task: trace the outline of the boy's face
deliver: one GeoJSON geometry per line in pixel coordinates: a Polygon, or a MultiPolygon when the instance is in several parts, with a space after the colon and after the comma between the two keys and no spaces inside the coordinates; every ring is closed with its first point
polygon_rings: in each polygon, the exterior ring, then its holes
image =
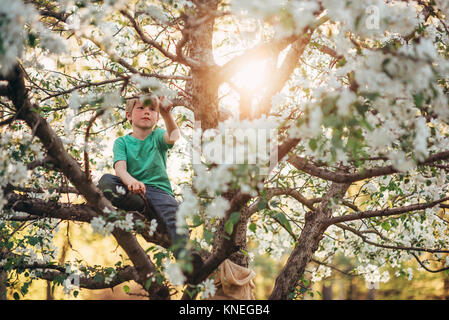
{"type": "Polygon", "coordinates": [[[128,111],[126,114],[127,118],[132,122],[133,127],[135,126],[142,129],[147,129],[152,128],[156,124],[159,119],[159,107],[157,101],[148,100],[147,103],[140,102],[140,99],[136,99],[131,115],[128,111]]]}

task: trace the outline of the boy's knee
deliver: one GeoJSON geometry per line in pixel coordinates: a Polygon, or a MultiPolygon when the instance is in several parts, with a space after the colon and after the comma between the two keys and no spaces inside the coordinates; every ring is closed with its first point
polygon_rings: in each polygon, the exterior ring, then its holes
{"type": "Polygon", "coordinates": [[[123,210],[130,211],[140,211],[144,209],[145,203],[143,198],[139,195],[128,192],[124,195],[117,193],[117,187],[119,186],[127,189],[120,178],[114,175],[110,174],[104,174],[100,179],[98,183],[98,187],[103,193],[106,198],[110,200],[113,205],[123,210]]]}
{"type": "Polygon", "coordinates": [[[107,189],[111,189],[111,190],[120,182],[116,180],[120,180],[118,177],[111,174],[104,174],[100,179],[98,183],[98,187],[103,191],[107,189]]]}

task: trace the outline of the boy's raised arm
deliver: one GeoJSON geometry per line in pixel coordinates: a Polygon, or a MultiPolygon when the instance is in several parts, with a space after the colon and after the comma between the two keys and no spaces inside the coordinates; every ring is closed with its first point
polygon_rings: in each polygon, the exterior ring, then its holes
{"type": "Polygon", "coordinates": [[[173,144],[179,139],[180,135],[179,129],[176,122],[173,117],[170,111],[173,107],[173,105],[170,100],[166,99],[163,98],[165,97],[161,97],[160,101],[160,105],[159,107],[160,113],[165,123],[167,131],[164,135],[164,139],[167,144],[173,144]]]}

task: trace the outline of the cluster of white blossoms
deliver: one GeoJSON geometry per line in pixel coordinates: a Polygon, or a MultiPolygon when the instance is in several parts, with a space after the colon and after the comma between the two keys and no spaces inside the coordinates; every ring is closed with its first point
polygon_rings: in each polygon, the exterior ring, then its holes
{"type": "Polygon", "coordinates": [[[285,37],[290,35],[293,33],[301,33],[306,26],[314,25],[317,19],[315,13],[319,11],[320,7],[319,3],[315,0],[309,0],[297,2],[287,1],[277,1],[269,0],[257,1],[253,0],[247,1],[237,1],[235,0],[231,2],[231,9],[235,14],[245,18],[258,19],[268,21],[274,18],[278,21],[283,21],[284,23],[275,24],[276,36],[279,37],[285,37]]]}
{"type": "Polygon", "coordinates": [[[414,5],[409,5],[400,1],[393,1],[387,4],[382,0],[370,0],[354,1],[346,0],[340,1],[324,0],[322,3],[330,19],[341,23],[342,31],[349,31],[363,37],[382,37],[385,32],[398,33],[404,35],[412,32],[418,23],[418,19],[416,15],[416,10],[414,5]]]}
{"type": "MultiPolygon", "coordinates": [[[[273,224],[273,220],[267,215],[261,215],[256,224],[256,228],[255,232],[249,228],[246,235],[257,242],[256,254],[263,255],[267,253],[274,259],[277,260],[281,259],[283,255],[291,252],[293,240],[289,233],[285,230],[281,228],[277,224],[273,224]]],[[[293,231],[298,235],[299,230],[293,231]]]]}
{"type": "MultiPolygon", "coordinates": [[[[7,200],[3,196],[2,188],[8,184],[11,184],[18,187],[24,186],[31,179],[31,173],[27,168],[26,163],[28,159],[39,160],[43,159],[44,155],[40,143],[38,143],[28,131],[4,131],[0,136],[0,211],[7,200]],[[20,158],[12,155],[21,155],[20,158]]],[[[42,194],[35,194],[34,197],[44,199],[48,199],[50,195],[48,191],[42,194]]],[[[40,182],[40,186],[45,187],[44,179],[43,177],[35,178],[40,182]]]]}
{"type": "Polygon", "coordinates": [[[216,287],[214,281],[214,279],[207,279],[198,285],[199,287],[202,292],[202,299],[207,299],[215,295],[216,291],[216,287]]]}
{"type": "Polygon", "coordinates": [[[181,286],[185,284],[186,279],[182,271],[181,267],[178,263],[167,260],[166,259],[163,263],[163,270],[165,274],[166,274],[168,279],[172,284],[176,286],[181,286]]]}
{"type": "Polygon", "coordinates": [[[319,265],[318,267],[311,271],[312,276],[311,277],[311,281],[313,282],[317,282],[327,278],[332,275],[332,269],[324,265],[319,265]]]}
{"type": "Polygon", "coordinates": [[[42,157],[42,153],[37,144],[31,144],[32,136],[27,133],[22,133],[18,134],[8,131],[0,134],[0,186],[4,186],[9,183],[19,186],[29,179],[30,175],[25,164],[11,156],[13,154],[20,154],[25,145],[29,145],[29,148],[35,156],[42,157]]]}
{"type": "MultiPolygon", "coordinates": [[[[133,230],[134,226],[133,216],[131,213],[127,213],[124,218],[125,219],[119,218],[112,222],[107,222],[105,218],[100,216],[95,217],[91,220],[90,224],[94,232],[102,235],[103,236],[108,236],[116,228],[118,228],[129,232],[133,230]]],[[[115,213],[109,210],[110,209],[105,208],[104,212],[108,214],[115,213]]]]}
{"type": "Polygon", "coordinates": [[[82,6],[77,5],[77,1],[73,0],[60,0],[59,5],[61,12],[70,13],[67,23],[70,30],[77,32],[81,32],[85,30],[89,30],[89,24],[100,24],[105,19],[113,13],[124,8],[127,5],[128,1],[124,0],[108,0],[101,3],[92,3],[88,1],[82,1],[82,6]]]}
{"type": "Polygon", "coordinates": [[[0,26],[0,73],[4,75],[7,74],[16,63],[18,58],[22,55],[24,47],[24,43],[26,35],[25,32],[25,24],[34,22],[36,17],[37,13],[33,6],[24,4],[21,0],[10,2],[6,5],[3,0],[3,3],[0,7],[0,19],[2,23],[0,26]]]}
{"type": "Polygon", "coordinates": [[[103,236],[109,235],[114,229],[115,226],[114,223],[108,222],[102,217],[95,217],[91,220],[90,224],[94,232],[97,233],[101,234],[103,236]]]}
{"type": "Polygon", "coordinates": [[[206,211],[205,211],[208,216],[214,218],[212,217],[222,218],[225,216],[225,212],[230,208],[230,204],[227,200],[220,196],[221,197],[217,197],[207,206],[206,211]]]}
{"type": "Polygon", "coordinates": [[[203,141],[198,141],[198,132],[196,132],[194,143],[194,148],[201,148],[201,154],[209,164],[226,164],[230,165],[243,164],[256,164],[260,166],[266,165],[270,158],[271,151],[276,149],[274,147],[277,140],[277,121],[272,118],[261,117],[260,119],[238,121],[231,119],[219,123],[217,129],[210,129],[202,132],[203,141]]]}
{"type": "Polygon", "coordinates": [[[228,201],[219,195],[238,185],[240,190],[253,196],[257,196],[257,188],[263,187],[250,177],[256,172],[262,174],[269,171],[272,158],[277,161],[277,122],[273,119],[262,118],[252,121],[247,120],[239,121],[231,119],[219,123],[217,129],[212,129],[202,132],[201,127],[194,130],[191,152],[194,175],[192,188],[185,187],[183,191],[183,199],[177,214],[178,233],[185,227],[187,219],[199,214],[203,208],[206,218],[222,218],[230,207],[228,201]],[[208,201],[201,201],[204,195],[214,200],[208,201]]]}
{"type": "Polygon", "coordinates": [[[379,266],[375,265],[368,264],[366,265],[362,264],[356,267],[357,273],[363,276],[367,284],[377,283],[381,282],[382,283],[388,282],[390,279],[390,275],[388,271],[385,271],[381,272],[379,268],[379,266]]]}
{"type": "Polygon", "coordinates": [[[24,262],[30,264],[47,264],[58,256],[58,248],[54,243],[54,237],[58,230],[58,221],[54,219],[43,219],[27,229],[27,238],[29,239],[27,243],[17,247],[14,251],[14,253],[23,257],[24,257],[24,262]]]}
{"type": "Polygon", "coordinates": [[[107,273],[104,280],[105,284],[110,284],[115,277],[116,277],[117,273],[115,270],[111,270],[108,274],[107,273]]]}
{"type": "Polygon", "coordinates": [[[187,219],[192,216],[196,214],[200,209],[200,202],[196,194],[192,192],[191,188],[185,187],[183,190],[183,200],[178,209],[176,216],[177,220],[176,221],[177,233],[180,234],[187,233],[186,227],[187,219]]]}
{"type": "MultiPolygon", "coordinates": [[[[409,214],[401,219],[392,219],[391,222],[386,221],[386,226],[378,229],[375,233],[371,230],[361,221],[353,221],[346,224],[360,233],[364,234],[365,240],[358,235],[350,231],[346,232],[336,226],[332,226],[326,231],[326,235],[321,242],[318,251],[313,255],[320,260],[331,263],[334,253],[338,253],[348,258],[353,258],[356,263],[356,272],[364,277],[367,283],[387,282],[391,275],[386,271],[381,270],[388,265],[397,270],[394,274],[399,275],[403,264],[409,262],[412,257],[408,251],[402,250],[387,250],[371,244],[364,243],[364,241],[386,245],[402,247],[433,248],[431,249],[446,248],[449,244],[449,238],[446,234],[446,224],[441,220],[442,214],[440,207],[436,206],[423,211],[409,214]]],[[[437,253],[433,256],[443,264],[447,262],[442,255],[437,253]]],[[[316,277],[317,280],[323,273],[319,273],[316,277]]],[[[409,271],[408,276],[413,277],[409,271]]],[[[312,275],[316,272],[312,269],[312,275]]],[[[390,198],[387,192],[386,197],[390,198]]]]}
{"type": "Polygon", "coordinates": [[[73,134],[74,128],[81,122],[89,121],[91,115],[85,112],[80,112],[81,107],[88,104],[94,104],[98,101],[102,101],[99,107],[102,112],[101,119],[103,126],[106,126],[115,120],[113,116],[114,111],[117,106],[121,105],[123,101],[120,92],[116,91],[101,93],[90,92],[82,96],[78,90],[74,90],[71,94],[68,103],[68,108],[66,112],[65,121],[63,128],[66,138],[68,138],[65,142],[66,144],[74,142],[75,137],[73,134]]]}
{"type": "Polygon", "coordinates": [[[70,296],[73,291],[78,290],[79,290],[80,286],[80,278],[82,274],[78,268],[75,264],[71,264],[73,265],[67,265],[65,272],[68,276],[66,278],[63,282],[63,291],[65,295],[70,296]]]}
{"type": "Polygon", "coordinates": [[[0,11],[0,17],[2,21],[0,28],[0,74],[7,74],[17,62],[17,59],[22,57],[26,42],[33,38],[39,37],[39,46],[43,49],[55,54],[59,54],[67,51],[64,39],[55,33],[49,31],[39,20],[39,16],[33,5],[25,3],[21,0],[10,2],[6,5],[2,5],[0,11]]]}
{"type": "Polygon", "coordinates": [[[162,82],[158,79],[154,77],[146,77],[138,74],[134,74],[130,77],[130,81],[136,85],[140,89],[151,89],[152,93],[158,96],[163,96],[167,99],[173,98],[177,96],[176,92],[170,89],[162,82]]]}
{"type": "Polygon", "coordinates": [[[149,231],[148,232],[149,236],[154,236],[152,235],[156,232],[158,224],[156,220],[157,219],[152,219],[150,223],[149,231]]]}

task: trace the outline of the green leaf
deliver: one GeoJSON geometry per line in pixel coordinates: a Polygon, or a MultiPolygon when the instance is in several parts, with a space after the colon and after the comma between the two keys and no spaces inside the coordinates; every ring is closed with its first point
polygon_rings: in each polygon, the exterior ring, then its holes
{"type": "Polygon", "coordinates": [[[128,294],[130,293],[130,289],[129,286],[125,285],[123,287],[124,292],[128,294]]]}
{"type": "Polygon", "coordinates": [[[213,239],[215,235],[215,234],[209,230],[205,229],[203,232],[204,240],[209,244],[211,244],[213,239]]]}
{"type": "Polygon", "coordinates": [[[224,225],[226,233],[229,233],[227,234],[231,235],[233,231],[234,225],[229,219],[225,224],[225,227],[224,225]]]}
{"type": "Polygon", "coordinates": [[[424,101],[424,95],[421,93],[413,95],[414,101],[417,108],[422,108],[424,101]]]}
{"type": "Polygon", "coordinates": [[[275,215],[276,219],[285,227],[287,231],[291,233],[293,232],[291,227],[290,223],[286,217],[283,213],[280,212],[275,215]]]}
{"type": "Polygon", "coordinates": [[[257,226],[255,223],[251,223],[248,228],[250,229],[248,230],[250,230],[254,233],[256,232],[257,226]]]}
{"type": "Polygon", "coordinates": [[[240,218],[240,213],[238,212],[233,212],[228,219],[225,224],[225,231],[230,235],[232,234],[234,226],[239,220],[240,218]]]}
{"type": "Polygon", "coordinates": [[[36,45],[37,36],[33,33],[30,32],[28,35],[28,45],[31,47],[35,47],[36,45]]]}
{"type": "Polygon", "coordinates": [[[94,279],[94,283],[99,283],[103,282],[104,278],[105,277],[101,274],[98,273],[94,276],[93,281],[94,279]]]}
{"type": "Polygon", "coordinates": [[[391,229],[391,225],[390,225],[389,221],[384,221],[381,225],[381,226],[384,230],[389,231],[391,229]]]}
{"type": "Polygon", "coordinates": [[[276,200],[273,200],[270,202],[270,206],[274,208],[275,208],[279,207],[280,201],[276,200]]]}
{"type": "Polygon", "coordinates": [[[310,149],[313,151],[315,151],[316,150],[318,146],[317,141],[316,139],[310,139],[309,144],[310,149]]]}
{"type": "Polygon", "coordinates": [[[262,210],[266,208],[268,203],[267,199],[266,199],[263,197],[261,197],[259,201],[257,206],[258,210],[262,210]]]}
{"type": "Polygon", "coordinates": [[[148,279],[147,278],[145,285],[145,289],[148,291],[152,282],[151,279],[152,278],[148,279]]]}
{"type": "Polygon", "coordinates": [[[193,218],[193,225],[189,227],[194,228],[195,228],[203,224],[204,221],[203,220],[200,216],[196,215],[193,218]]]}
{"type": "Polygon", "coordinates": [[[230,216],[229,220],[233,222],[235,224],[239,221],[240,217],[240,213],[238,212],[233,212],[230,216]]]}

